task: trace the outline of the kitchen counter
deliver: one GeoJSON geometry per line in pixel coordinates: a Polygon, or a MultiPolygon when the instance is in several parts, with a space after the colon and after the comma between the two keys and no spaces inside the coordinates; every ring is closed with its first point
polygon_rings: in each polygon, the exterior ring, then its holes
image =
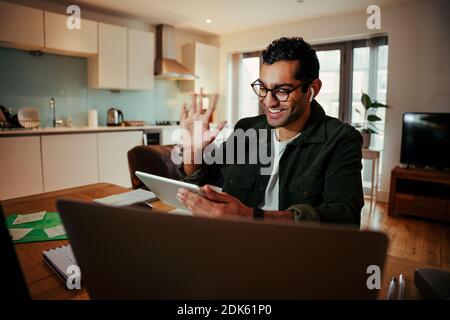
{"type": "Polygon", "coordinates": [[[18,128],[12,129],[8,129],[0,130],[0,137],[23,136],[37,135],[60,134],[80,133],[101,132],[128,131],[158,130],[169,129],[174,129],[180,127],[176,125],[148,125],[146,126],[110,126],[88,127],[59,127],[55,128],[51,127],[32,129],[18,128]]]}

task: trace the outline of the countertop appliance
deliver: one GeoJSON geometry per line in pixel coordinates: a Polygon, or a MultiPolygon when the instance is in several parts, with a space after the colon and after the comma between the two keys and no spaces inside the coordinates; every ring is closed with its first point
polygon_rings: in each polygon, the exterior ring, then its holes
{"type": "Polygon", "coordinates": [[[110,126],[120,126],[124,120],[123,114],[121,110],[114,108],[110,108],[107,113],[107,125],[110,126]]]}
{"type": "Polygon", "coordinates": [[[156,121],[155,120],[154,125],[161,126],[163,126],[180,125],[180,121],[176,121],[166,120],[168,121],[163,120],[161,121],[156,121]]]}
{"type": "Polygon", "coordinates": [[[162,141],[162,134],[161,129],[147,129],[143,130],[143,144],[146,145],[160,145],[162,141]]]}
{"type": "Polygon", "coordinates": [[[160,25],[156,26],[156,45],[155,74],[155,79],[174,80],[193,80],[197,79],[190,69],[175,60],[175,55],[174,26],[160,25]]]}

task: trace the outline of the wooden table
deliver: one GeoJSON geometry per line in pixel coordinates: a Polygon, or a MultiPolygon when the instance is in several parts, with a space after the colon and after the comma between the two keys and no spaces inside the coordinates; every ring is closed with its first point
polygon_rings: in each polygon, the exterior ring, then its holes
{"type": "Polygon", "coordinates": [[[373,207],[373,203],[374,201],[376,205],[377,198],[377,194],[379,181],[379,171],[380,151],[366,148],[362,148],[362,159],[370,160],[372,161],[371,180],[370,204],[369,212],[371,213],[374,206],[373,207]]]}
{"type": "MultiPolygon", "coordinates": [[[[62,241],[52,241],[17,244],[15,246],[16,250],[30,294],[33,299],[89,299],[88,293],[85,289],[79,290],[69,290],[65,287],[65,283],[43,262],[42,251],[50,249],[58,246],[69,244],[67,240],[62,241]]],[[[90,200],[124,192],[130,190],[125,188],[111,184],[103,183],[99,183],[90,185],[46,193],[3,201],[2,205],[6,216],[13,214],[20,213],[24,214],[39,211],[56,211],[55,200],[59,197],[63,197],[82,200],[90,200]]],[[[411,299],[419,298],[417,291],[414,286],[412,281],[415,268],[419,267],[417,263],[412,262],[405,259],[392,256],[388,256],[385,264],[383,281],[379,296],[383,300],[386,296],[390,280],[395,274],[396,278],[402,272],[406,278],[406,290],[405,294],[406,298],[411,299]]],[[[172,208],[157,201],[152,204],[157,208],[164,211],[168,211],[172,208]]],[[[429,267],[421,265],[421,267],[429,267]]]]}

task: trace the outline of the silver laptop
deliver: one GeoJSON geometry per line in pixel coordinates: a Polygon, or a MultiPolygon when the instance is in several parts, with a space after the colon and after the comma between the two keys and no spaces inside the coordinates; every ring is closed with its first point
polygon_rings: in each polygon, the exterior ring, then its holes
{"type": "Polygon", "coordinates": [[[383,233],[332,226],[322,226],[310,224],[288,224],[229,219],[216,219],[177,215],[132,208],[116,208],[88,202],[60,199],[57,206],[81,271],[84,283],[92,299],[372,299],[377,297],[378,290],[367,288],[367,267],[375,265],[383,270],[388,242],[387,237],[383,233]]]}

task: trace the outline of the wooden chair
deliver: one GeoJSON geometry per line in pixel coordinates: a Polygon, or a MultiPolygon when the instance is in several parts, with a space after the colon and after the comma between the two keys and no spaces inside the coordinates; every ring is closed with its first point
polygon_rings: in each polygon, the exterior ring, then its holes
{"type": "Polygon", "coordinates": [[[142,146],[137,146],[130,150],[127,154],[131,180],[133,189],[144,188],[146,189],[145,185],[139,180],[134,173],[135,171],[139,171],[161,176],[177,180],[181,180],[181,174],[178,167],[171,161],[171,152],[174,145],[144,145],[142,146]]]}

